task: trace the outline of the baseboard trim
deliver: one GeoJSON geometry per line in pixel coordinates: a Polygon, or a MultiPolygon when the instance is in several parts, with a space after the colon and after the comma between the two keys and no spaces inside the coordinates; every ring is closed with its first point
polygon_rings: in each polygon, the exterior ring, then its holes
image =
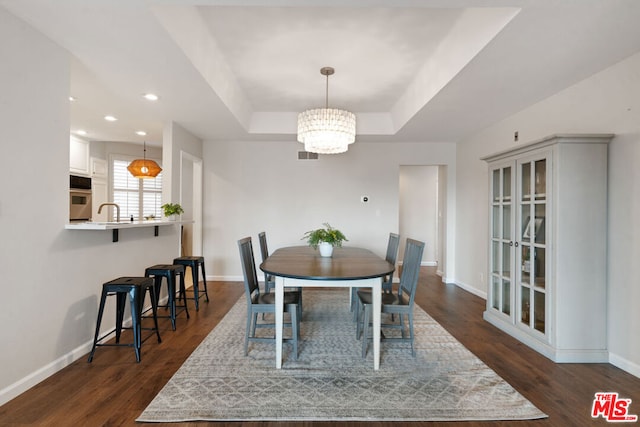
{"type": "Polygon", "coordinates": [[[636,377],[640,378],[640,365],[618,355],[613,353],[609,353],[609,363],[627,372],[636,377]]]}
{"type": "Polygon", "coordinates": [[[609,363],[609,352],[606,350],[597,349],[575,350],[570,350],[556,349],[554,352],[554,356],[553,360],[557,363],[609,363]]]}
{"type": "MultiPolygon", "coordinates": [[[[93,346],[93,336],[91,339],[46,365],[1,390],[0,391],[0,406],[1,406],[63,369],[80,359],[87,356],[90,352],[93,346]]],[[[127,327],[131,327],[131,316],[123,320],[123,326],[127,327]]],[[[100,339],[114,332],[115,328],[115,323],[114,327],[100,335],[100,339]]],[[[165,296],[159,302],[159,304],[166,304],[169,297],[165,296]]],[[[151,309],[151,306],[146,306],[143,312],[151,309]]]]}
{"type": "Polygon", "coordinates": [[[609,352],[605,349],[558,349],[533,337],[527,333],[504,322],[502,318],[492,312],[485,311],[482,316],[485,320],[505,333],[510,335],[534,350],[556,363],[609,363],[609,352]]]}
{"type": "Polygon", "coordinates": [[[3,405],[31,388],[69,365],[79,359],[86,356],[91,350],[93,343],[93,338],[90,341],[83,344],[73,350],[16,382],[1,390],[0,391],[0,406],[3,405]]]}
{"type": "MultiPolygon", "coordinates": [[[[421,261],[421,264],[419,264],[423,267],[428,266],[436,266],[437,268],[438,263],[435,261],[421,261]]],[[[398,261],[398,265],[401,266],[403,265],[403,261],[401,260],[402,261],[398,261]]]]}
{"type": "Polygon", "coordinates": [[[455,281],[457,282],[453,282],[453,284],[468,292],[473,294],[485,300],[487,299],[487,293],[476,288],[463,282],[455,281]]]}
{"type": "Polygon", "coordinates": [[[211,281],[226,281],[243,282],[244,280],[243,276],[207,276],[206,279],[208,282],[211,281]]]}

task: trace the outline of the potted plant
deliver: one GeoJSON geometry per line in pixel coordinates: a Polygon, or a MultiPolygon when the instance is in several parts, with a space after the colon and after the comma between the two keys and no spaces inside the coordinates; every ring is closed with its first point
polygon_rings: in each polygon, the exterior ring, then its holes
{"type": "Polygon", "coordinates": [[[302,239],[306,239],[308,244],[315,249],[320,249],[321,256],[326,257],[330,257],[333,251],[333,247],[341,247],[343,241],[348,241],[344,234],[339,230],[332,227],[328,223],[324,223],[325,228],[321,228],[313,230],[307,231],[304,235],[302,239]]]}
{"type": "Polygon", "coordinates": [[[167,203],[161,206],[162,210],[163,209],[165,217],[169,218],[173,221],[175,219],[177,215],[184,213],[184,210],[179,203],[167,203]]]}

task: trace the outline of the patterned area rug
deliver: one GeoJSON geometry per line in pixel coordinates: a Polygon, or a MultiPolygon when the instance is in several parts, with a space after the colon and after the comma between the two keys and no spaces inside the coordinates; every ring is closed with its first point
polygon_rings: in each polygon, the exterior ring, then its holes
{"type": "MultiPolygon", "coordinates": [[[[381,365],[379,371],[374,371],[371,347],[365,360],[361,356],[361,342],[355,338],[355,324],[350,313],[348,288],[326,290],[310,288],[303,290],[304,310],[298,361],[291,358],[292,345],[286,343],[283,348],[284,359],[282,371],[275,369],[275,346],[271,343],[250,343],[248,356],[242,355],[246,315],[246,303],[244,294],[219,324],[192,354],[136,421],[145,422],[215,421],[262,420],[266,421],[333,420],[371,421],[502,420],[536,419],[547,417],[470,352],[421,309],[415,305],[416,357],[412,358],[409,346],[402,343],[381,342],[381,365]]],[[[273,335],[273,329],[264,329],[265,333],[273,335]]],[[[386,337],[394,334],[384,329],[386,337]]]]}

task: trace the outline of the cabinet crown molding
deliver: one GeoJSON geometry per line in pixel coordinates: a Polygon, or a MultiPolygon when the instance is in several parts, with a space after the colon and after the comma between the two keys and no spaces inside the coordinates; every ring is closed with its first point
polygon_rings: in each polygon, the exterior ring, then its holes
{"type": "Polygon", "coordinates": [[[581,143],[608,144],[613,138],[615,134],[554,134],[543,138],[515,146],[481,158],[482,161],[490,162],[515,155],[521,154],[549,145],[568,143],[581,143]]]}

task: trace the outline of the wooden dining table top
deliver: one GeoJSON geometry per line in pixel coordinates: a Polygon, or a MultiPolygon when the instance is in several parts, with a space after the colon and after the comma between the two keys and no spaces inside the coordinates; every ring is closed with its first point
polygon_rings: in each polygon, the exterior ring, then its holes
{"type": "Polygon", "coordinates": [[[307,246],[294,246],[290,247],[279,248],[270,255],[260,265],[260,269],[264,272],[271,275],[299,279],[322,280],[356,280],[380,277],[390,274],[395,270],[395,266],[367,249],[355,247],[335,247],[332,257],[321,257],[318,250],[307,246]]]}

